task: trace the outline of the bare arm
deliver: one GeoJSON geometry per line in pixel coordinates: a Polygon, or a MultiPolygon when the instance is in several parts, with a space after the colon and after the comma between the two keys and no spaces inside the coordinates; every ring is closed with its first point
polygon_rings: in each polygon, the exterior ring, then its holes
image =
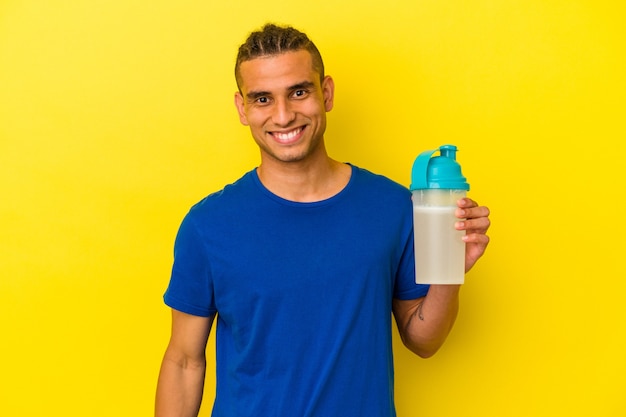
{"type": "MultiPolygon", "coordinates": [[[[445,341],[455,322],[459,307],[460,285],[431,285],[426,297],[413,300],[403,300],[393,299],[393,311],[403,343],[412,351],[422,357],[426,358],[435,354],[445,341]]],[[[465,264],[467,273],[486,250],[489,240],[486,233],[490,226],[490,221],[488,217],[490,213],[488,208],[480,206],[471,199],[466,198],[459,201],[459,207],[456,214],[460,220],[455,227],[459,230],[465,230],[466,254],[465,264]]]]}
{"type": "Polygon", "coordinates": [[[431,285],[427,296],[416,300],[393,300],[393,311],[401,338],[405,346],[422,358],[427,358],[435,354],[444,342],[453,326],[457,315],[459,304],[459,285],[431,285]]]}
{"type": "Polygon", "coordinates": [[[210,330],[215,316],[207,317],[192,316],[172,309],[172,329],[170,341],[162,362],[157,388],[155,412],[155,417],[194,417],[198,414],[202,398],[206,366],[205,351],[210,330]]]}

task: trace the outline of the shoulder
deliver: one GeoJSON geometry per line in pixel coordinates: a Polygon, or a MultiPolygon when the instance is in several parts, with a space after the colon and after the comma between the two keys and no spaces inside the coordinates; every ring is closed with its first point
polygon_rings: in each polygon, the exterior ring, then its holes
{"type": "Polygon", "coordinates": [[[394,198],[405,199],[410,198],[411,193],[408,188],[398,183],[383,175],[375,173],[366,169],[357,166],[353,166],[353,172],[355,179],[354,183],[358,187],[362,187],[375,194],[383,193],[388,198],[394,198]]]}
{"type": "Polygon", "coordinates": [[[241,214],[241,210],[249,210],[249,204],[255,193],[256,188],[250,171],[236,181],[215,192],[208,195],[193,205],[191,207],[183,218],[183,224],[187,223],[202,228],[211,227],[215,227],[219,228],[221,223],[237,219],[241,214]]]}
{"type": "Polygon", "coordinates": [[[239,202],[248,196],[254,188],[254,183],[252,171],[249,171],[236,181],[225,186],[220,190],[212,193],[203,198],[192,206],[190,209],[190,213],[201,213],[205,211],[213,211],[239,202]]]}

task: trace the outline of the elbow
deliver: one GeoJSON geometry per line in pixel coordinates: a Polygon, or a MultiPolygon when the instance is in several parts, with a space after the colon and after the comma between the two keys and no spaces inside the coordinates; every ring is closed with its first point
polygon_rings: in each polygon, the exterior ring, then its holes
{"type": "Polygon", "coordinates": [[[445,339],[428,339],[421,337],[415,337],[415,336],[411,338],[409,337],[401,337],[403,344],[412,352],[418,356],[423,359],[427,359],[435,355],[439,350],[444,343],[445,339]]]}
{"type": "Polygon", "coordinates": [[[206,367],[206,359],[204,351],[195,355],[168,347],[164,356],[163,361],[173,367],[183,370],[204,370],[206,367]]]}
{"type": "Polygon", "coordinates": [[[436,346],[420,345],[412,345],[404,344],[408,349],[418,356],[423,359],[427,359],[432,357],[439,351],[440,345],[436,346]]]}
{"type": "Polygon", "coordinates": [[[423,359],[427,359],[430,358],[435,355],[435,353],[439,350],[437,349],[433,349],[429,350],[424,349],[417,351],[414,351],[414,353],[418,356],[423,359]]]}

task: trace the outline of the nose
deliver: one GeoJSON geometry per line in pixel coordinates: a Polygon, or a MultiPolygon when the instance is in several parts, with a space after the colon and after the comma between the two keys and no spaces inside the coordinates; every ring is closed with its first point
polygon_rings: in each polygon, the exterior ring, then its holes
{"type": "Polygon", "coordinates": [[[274,109],[272,116],[273,123],[279,126],[288,126],[295,118],[295,112],[289,100],[284,99],[280,100],[277,100],[274,109]]]}

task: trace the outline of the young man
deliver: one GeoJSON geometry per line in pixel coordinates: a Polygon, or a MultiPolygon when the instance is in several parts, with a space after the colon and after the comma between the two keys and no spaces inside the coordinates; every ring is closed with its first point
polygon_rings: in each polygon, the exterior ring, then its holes
{"type": "MultiPolygon", "coordinates": [[[[157,392],[156,416],[196,416],[200,407],[205,373],[205,347],[214,320],[217,315],[217,387],[212,416],[320,416],[394,416],[391,313],[395,318],[405,346],[424,358],[432,355],[441,346],[454,323],[458,308],[459,286],[415,285],[410,191],[388,179],[329,158],[324,145],[326,113],[333,108],[334,82],[325,73],[320,53],[306,35],[294,29],[267,25],[241,45],[235,71],[239,89],[234,98],[241,123],[249,127],[261,153],[261,164],[238,180],[195,204],[182,222],[175,244],[175,257],[170,284],[163,299],[173,312],[171,339],[162,363],[157,392]]],[[[457,229],[466,230],[466,271],[473,266],[488,245],[489,211],[468,198],[459,201],[457,229]]]]}

